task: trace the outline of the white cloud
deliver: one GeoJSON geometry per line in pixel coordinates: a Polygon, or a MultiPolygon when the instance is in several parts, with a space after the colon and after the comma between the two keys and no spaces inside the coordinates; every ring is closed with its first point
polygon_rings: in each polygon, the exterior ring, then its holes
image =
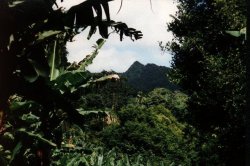
{"type": "Polygon", "coordinates": [[[89,66],[88,69],[89,70],[93,72],[99,72],[103,70],[109,71],[113,70],[117,72],[122,72],[126,71],[131,64],[135,61],[136,61],[136,57],[135,53],[130,51],[122,52],[118,52],[117,50],[113,49],[103,49],[105,50],[101,50],[100,52],[94,60],[92,65],[89,66]]]}
{"type": "MultiPolygon", "coordinates": [[[[137,60],[143,63],[155,63],[159,65],[170,66],[171,55],[162,55],[157,42],[162,41],[166,42],[172,40],[172,34],[166,30],[166,26],[171,20],[170,14],[174,14],[177,10],[174,0],[152,0],[153,13],[151,9],[149,0],[123,0],[123,5],[120,13],[116,14],[120,6],[120,0],[110,1],[111,19],[124,22],[129,26],[141,30],[144,36],[141,40],[133,42],[127,37],[124,37],[123,43],[119,41],[119,35],[111,34],[100,54],[95,60],[93,65],[88,68],[92,71],[108,70],[112,69],[119,72],[126,70],[133,61],[137,60]]],[[[88,28],[83,33],[75,37],[75,42],[68,43],[67,46],[69,53],[69,62],[79,61],[93,50],[91,47],[100,36],[97,31],[89,41],[87,40],[88,28]]],[[[64,0],[64,5],[66,5],[67,9],[71,6],[83,2],[83,0],[64,0]]]]}

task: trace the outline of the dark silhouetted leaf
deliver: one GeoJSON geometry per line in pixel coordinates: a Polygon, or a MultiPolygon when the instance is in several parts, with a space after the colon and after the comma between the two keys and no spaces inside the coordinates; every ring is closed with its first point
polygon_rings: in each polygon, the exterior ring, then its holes
{"type": "Polygon", "coordinates": [[[19,142],[18,142],[13,151],[12,154],[10,161],[10,163],[14,160],[16,156],[20,151],[22,147],[23,146],[21,141],[19,142]]]}
{"type": "Polygon", "coordinates": [[[44,138],[40,135],[39,134],[35,134],[31,132],[26,131],[24,128],[20,128],[22,129],[18,129],[17,131],[29,137],[31,137],[31,139],[35,139],[47,145],[49,145],[53,147],[56,147],[56,144],[44,138]]]}

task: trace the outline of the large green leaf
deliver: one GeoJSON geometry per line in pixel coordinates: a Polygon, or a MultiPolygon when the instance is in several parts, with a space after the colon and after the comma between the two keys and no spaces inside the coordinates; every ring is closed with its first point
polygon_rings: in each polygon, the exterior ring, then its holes
{"type": "Polygon", "coordinates": [[[17,132],[24,134],[26,136],[32,138],[30,139],[34,139],[40,141],[40,142],[53,147],[56,147],[56,144],[44,138],[39,134],[35,134],[31,132],[26,131],[24,128],[20,128],[22,129],[18,129],[17,132]]]}
{"type": "Polygon", "coordinates": [[[14,160],[16,155],[20,152],[20,150],[22,147],[23,146],[21,141],[19,142],[18,142],[13,151],[12,154],[10,161],[10,163],[14,160]]]}
{"type": "Polygon", "coordinates": [[[88,115],[95,114],[104,115],[108,115],[108,112],[107,111],[99,110],[86,110],[82,108],[77,109],[77,111],[82,115],[88,115]]]}
{"type": "Polygon", "coordinates": [[[86,88],[92,85],[99,84],[97,83],[101,83],[111,80],[118,80],[121,78],[116,74],[112,74],[110,75],[104,76],[100,78],[93,80],[88,81],[87,83],[80,86],[80,88],[86,88]]]}
{"type": "Polygon", "coordinates": [[[51,81],[55,79],[56,79],[57,76],[58,78],[59,72],[59,71],[57,67],[56,66],[56,62],[58,59],[59,57],[60,59],[60,55],[56,55],[57,44],[57,40],[54,41],[53,51],[50,55],[49,60],[49,64],[51,69],[50,74],[50,79],[51,81]]]}
{"type": "Polygon", "coordinates": [[[52,30],[48,30],[50,31],[45,31],[41,33],[38,34],[38,38],[37,41],[41,41],[46,39],[50,37],[52,37],[60,33],[62,33],[62,31],[52,30]]]}
{"type": "Polygon", "coordinates": [[[240,37],[241,35],[240,31],[227,31],[225,32],[231,35],[236,37],[240,37]]]}
{"type": "Polygon", "coordinates": [[[83,85],[81,84],[86,84],[90,77],[90,74],[88,72],[82,71],[76,70],[78,71],[67,71],[59,76],[59,77],[54,80],[53,83],[56,88],[62,92],[60,93],[65,93],[66,91],[71,92],[72,92],[78,88],[78,86],[83,85]]]}
{"type": "Polygon", "coordinates": [[[10,3],[9,2],[9,7],[15,7],[15,6],[23,3],[24,2],[26,1],[21,1],[17,0],[19,1],[14,1],[10,3]]]}
{"type": "Polygon", "coordinates": [[[79,61],[80,68],[79,66],[79,70],[86,70],[86,67],[91,64],[92,64],[92,63],[94,59],[97,55],[98,54],[98,50],[101,49],[102,46],[104,45],[105,41],[104,39],[99,39],[96,41],[97,45],[93,47],[95,48],[95,49],[91,55],[87,55],[80,63],[79,61]]]}
{"type": "Polygon", "coordinates": [[[241,30],[237,31],[227,31],[225,32],[235,37],[240,37],[242,35],[246,36],[246,28],[242,28],[241,30]]]}
{"type": "Polygon", "coordinates": [[[15,139],[12,133],[10,132],[6,132],[3,134],[3,138],[7,138],[6,139],[14,141],[13,140],[15,139]]]}
{"type": "Polygon", "coordinates": [[[36,106],[38,105],[34,102],[32,101],[28,101],[20,102],[22,101],[18,102],[14,101],[15,102],[12,102],[10,106],[10,110],[15,111],[15,110],[24,109],[29,109],[33,106],[36,105],[36,106]]]}
{"type": "Polygon", "coordinates": [[[23,114],[21,118],[22,120],[28,123],[34,123],[38,122],[40,118],[39,117],[35,115],[30,112],[31,113],[25,114],[23,114]]]}

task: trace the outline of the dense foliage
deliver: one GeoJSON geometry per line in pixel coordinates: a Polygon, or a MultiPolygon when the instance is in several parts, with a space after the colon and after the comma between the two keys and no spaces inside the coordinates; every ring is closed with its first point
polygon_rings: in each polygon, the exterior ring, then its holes
{"type": "Polygon", "coordinates": [[[171,110],[175,109],[184,114],[186,107],[185,103],[188,97],[180,92],[172,92],[166,89],[155,89],[155,90],[146,95],[139,95],[137,98],[131,99],[127,106],[118,111],[117,114],[119,121],[107,127],[103,131],[103,137],[102,139],[106,147],[116,147],[122,151],[131,154],[141,154],[145,156],[153,162],[159,163],[159,160],[164,161],[165,165],[176,164],[191,165],[196,162],[195,142],[193,138],[185,133],[186,130],[193,130],[193,128],[187,124],[178,122],[171,110]]]}
{"type": "Polygon", "coordinates": [[[178,11],[174,17],[172,22],[168,24],[168,30],[173,32],[174,36],[173,41],[167,44],[166,48],[173,52],[174,57],[172,63],[173,71],[171,74],[172,79],[184,89],[190,97],[188,103],[188,116],[186,116],[188,122],[194,125],[199,130],[201,147],[204,142],[211,142],[206,148],[200,148],[201,165],[207,163],[211,165],[244,165],[245,119],[244,117],[246,101],[245,97],[246,89],[246,43],[245,39],[246,21],[246,1],[236,0],[214,0],[210,1],[206,0],[178,0],[178,11]],[[212,142],[215,137],[216,143],[212,142]]]}

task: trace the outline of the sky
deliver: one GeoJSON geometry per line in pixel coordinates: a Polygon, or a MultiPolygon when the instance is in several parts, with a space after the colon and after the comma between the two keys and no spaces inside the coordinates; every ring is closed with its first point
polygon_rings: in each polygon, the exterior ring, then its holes
{"type": "MultiPolygon", "coordinates": [[[[150,0],[123,0],[123,4],[119,13],[117,15],[121,1],[119,0],[109,1],[111,19],[115,21],[120,21],[125,23],[130,27],[140,30],[143,34],[143,38],[134,42],[128,37],[124,36],[124,40],[121,42],[118,34],[114,33],[110,35],[106,42],[93,62],[88,68],[89,71],[94,72],[99,72],[104,70],[108,71],[125,72],[133,62],[138,61],[143,64],[152,63],[162,66],[170,67],[170,62],[172,57],[170,53],[163,54],[160,50],[158,43],[160,41],[166,42],[172,40],[172,33],[167,31],[167,23],[171,22],[170,14],[174,15],[177,10],[176,3],[172,0],[152,0],[152,4],[153,12],[151,9],[150,0]]],[[[89,27],[84,31],[73,38],[73,42],[67,42],[67,48],[69,53],[68,58],[69,62],[78,62],[93,51],[92,47],[101,36],[99,34],[97,30],[90,40],[87,40],[87,36],[89,31],[89,27]]],[[[83,2],[85,0],[63,0],[65,1],[59,5],[66,8],[66,10],[73,5],[83,2]]]]}

